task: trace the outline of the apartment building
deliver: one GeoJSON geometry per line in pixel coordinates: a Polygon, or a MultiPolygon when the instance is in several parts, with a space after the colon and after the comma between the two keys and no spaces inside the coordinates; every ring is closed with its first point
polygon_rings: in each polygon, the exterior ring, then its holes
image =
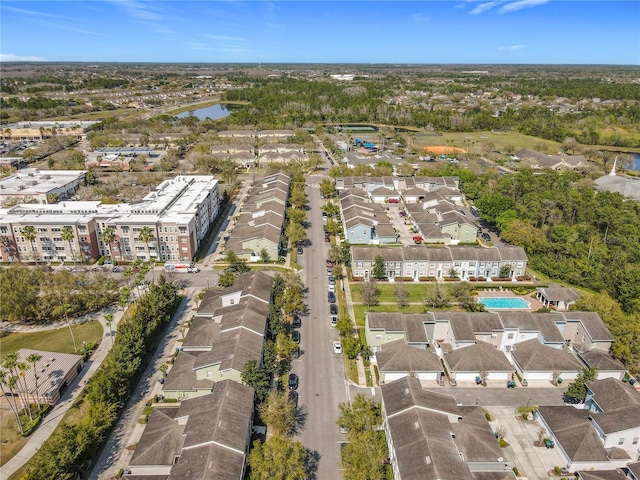
{"type": "Polygon", "coordinates": [[[55,261],[88,261],[107,255],[115,260],[154,259],[165,261],[188,261],[192,259],[219,211],[219,193],[217,181],[213,176],[178,176],[173,179],[162,182],[139,203],[107,205],[97,201],[71,201],[48,205],[22,204],[6,209],[0,209],[0,262],[55,261]],[[138,237],[143,227],[150,227],[154,238],[147,243],[138,237]],[[103,242],[104,233],[108,228],[114,233],[113,242],[103,242]],[[25,227],[33,227],[36,237],[30,240],[25,234],[25,227]]]}
{"type": "Polygon", "coordinates": [[[7,200],[15,199],[20,202],[45,204],[50,203],[73,196],[85,178],[86,171],[70,170],[40,170],[36,168],[27,168],[19,171],[0,180],[0,200],[4,205],[7,200]]]}

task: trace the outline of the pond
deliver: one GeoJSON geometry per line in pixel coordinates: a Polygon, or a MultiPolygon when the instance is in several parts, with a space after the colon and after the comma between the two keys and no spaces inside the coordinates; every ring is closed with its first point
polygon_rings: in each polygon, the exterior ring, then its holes
{"type": "Polygon", "coordinates": [[[224,118],[230,114],[233,107],[229,105],[221,104],[215,104],[210,106],[198,109],[186,111],[175,116],[178,118],[183,118],[187,117],[194,116],[201,120],[209,119],[214,120],[224,118]]]}
{"type": "Polygon", "coordinates": [[[640,154],[634,153],[632,155],[631,153],[632,159],[631,163],[625,166],[626,169],[636,171],[640,171],[640,154]]]}

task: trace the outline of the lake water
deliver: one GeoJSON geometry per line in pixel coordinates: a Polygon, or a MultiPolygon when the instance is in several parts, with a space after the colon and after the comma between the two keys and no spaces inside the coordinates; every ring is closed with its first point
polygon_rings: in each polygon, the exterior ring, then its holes
{"type": "Polygon", "coordinates": [[[207,118],[214,120],[227,117],[231,112],[231,111],[228,105],[219,104],[215,104],[208,107],[187,111],[181,113],[175,116],[178,118],[183,118],[191,116],[194,116],[201,120],[205,120],[207,118]]]}
{"type": "Polygon", "coordinates": [[[633,159],[631,163],[627,167],[626,165],[626,169],[636,171],[640,171],[640,154],[631,154],[631,155],[633,159]]]}

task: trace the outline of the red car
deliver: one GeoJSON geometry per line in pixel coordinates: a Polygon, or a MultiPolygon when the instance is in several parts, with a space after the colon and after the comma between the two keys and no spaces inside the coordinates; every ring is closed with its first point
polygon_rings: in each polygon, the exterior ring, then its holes
{"type": "Polygon", "coordinates": [[[330,242],[330,236],[329,234],[325,234],[325,242],[330,242]]]}
{"type": "Polygon", "coordinates": [[[326,267],[329,268],[333,266],[332,262],[330,261],[332,260],[327,259],[326,262],[326,267]]]}
{"type": "Polygon", "coordinates": [[[399,203],[399,199],[395,198],[389,198],[388,201],[388,203],[392,203],[396,204],[399,203]]]}

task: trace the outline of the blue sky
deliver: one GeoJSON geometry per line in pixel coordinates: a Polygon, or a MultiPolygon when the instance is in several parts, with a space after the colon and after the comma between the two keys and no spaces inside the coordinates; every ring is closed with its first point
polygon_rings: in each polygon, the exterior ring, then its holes
{"type": "Polygon", "coordinates": [[[79,0],[57,1],[1,0],[0,5],[0,61],[16,60],[146,62],[242,62],[393,63],[483,63],[640,64],[640,0],[612,1],[500,0],[490,1],[460,0],[391,2],[387,1],[202,1],[79,0]]]}

